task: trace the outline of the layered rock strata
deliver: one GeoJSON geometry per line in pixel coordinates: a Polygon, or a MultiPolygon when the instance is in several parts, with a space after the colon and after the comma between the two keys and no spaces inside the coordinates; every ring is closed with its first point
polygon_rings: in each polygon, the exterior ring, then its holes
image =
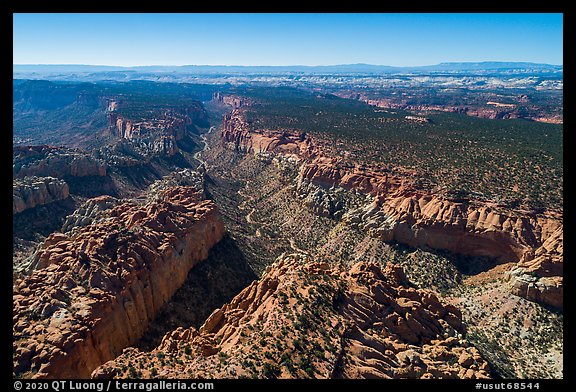
{"type": "Polygon", "coordinates": [[[17,214],[32,208],[68,198],[70,194],[68,185],[65,181],[51,177],[26,177],[13,180],[13,214],[17,214]]]}
{"type": "Polygon", "coordinates": [[[87,154],[77,150],[60,147],[44,146],[13,146],[13,176],[19,178],[27,176],[38,176],[62,178],[69,176],[71,177],[106,176],[106,165],[101,161],[94,158],[87,154]]]}
{"type": "Polygon", "coordinates": [[[237,95],[229,94],[224,94],[219,92],[213,93],[212,99],[230,106],[234,108],[239,108],[250,104],[251,103],[249,98],[242,97],[237,95]]]}
{"type": "Polygon", "coordinates": [[[174,377],[211,378],[490,378],[489,367],[476,348],[470,346],[464,337],[460,311],[453,306],[442,303],[431,291],[414,289],[407,280],[400,266],[389,265],[384,269],[373,263],[359,262],[349,269],[292,255],[281,257],[268,269],[263,278],[250,284],[230,302],[212,313],[199,330],[179,328],[165,335],[160,346],[151,352],[142,352],[133,348],[126,349],[122,355],[95,370],[91,377],[102,378],[116,377],[169,378],[174,377]]]}
{"type": "Polygon", "coordinates": [[[344,207],[345,203],[331,203],[319,209],[337,218],[341,217],[351,224],[361,226],[377,237],[385,241],[394,241],[415,247],[446,250],[460,254],[474,256],[486,256],[504,262],[518,262],[518,268],[510,276],[513,292],[535,301],[562,308],[563,242],[562,216],[553,212],[538,213],[501,208],[497,203],[475,200],[448,198],[436,195],[416,185],[415,174],[396,168],[393,172],[386,168],[370,167],[324,155],[311,137],[305,134],[296,135],[278,131],[253,130],[241,110],[237,109],[223,119],[222,141],[225,147],[249,154],[277,154],[292,157],[300,167],[300,173],[297,179],[297,190],[304,199],[318,199],[317,194],[322,194],[329,188],[341,188],[372,197],[372,202],[363,207],[348,211],[344,207]],[[527,281],[526,273],[531,274],[531,278],[527,281]]]}
{"type": "Polygon", "coordinates": [[[355,93],[335,93],[335,95],[344,98],[359,100],[376,107],[388,109],[395,109],[411,111],[420,111],[425,112],[434,111],[464,114],[470,116],[491,119],[509,119],[524,118],[535,121],[559,124],[563,124],[563,116],[555,114],[545,114],[545,111],[534,106],[530,107],[527,112],[518,107],[518,104],[528,102],[524,99],[520,98],[517,104],[505,104],[494,102],[486,102],[477,106],[436,105],[424,104],[412,104],[406,99],[396,99],[392,98],[376,99],[370,99],[363,94],[355,93]]]}
{"type": "Polygon", "coordinates": [[[563,307],[563,227],[559,226],[547,238],[534,252],[534,258],[527,258],[519,263],[508,275],[512,285],[512,292],[516,295],[521,296],[533,301],[550,305],[559,308],[563,307]]]}
{"type": "Polygon", "coordinates": [[[241,111],[236,109],[230,115],[224,115],[223,121],[222,140],[228,147],[237,151],[246,153],[255,154],[265,152],[272,152],[284,154],[291,154],[297,156],[315,156],[315,148],[310,137],[303,133],[299,135],[293,135],[289,133],[281,131],[254,131],[246,121],[241,111]]]}
{"type": "Polygon", "coordinates": [[[108,110],[108,116],[110,131],[119,138],[146,144],[147,149],[153,153],[169,157],[173,156],[179,151],[176,142],[183,139],[187,133],[187,127],[197,120],[206,120],[206,113],[200,104],[196,105],[188,106],[178,109],[170,108],[152,110],[145,117],[139,116],[132,118],[116,112],[125,104],[116,102],[112,110],[108,110]]]}
{"type": "Polygon", "coordinates": [[[15,376],[42,378],[85,378],[97,366],[117,356],[126,347],[141,337],[148,324],[157,314],[164,304],[183,283],[190,269],[197,263],[207,257],[209,249],[221,239],[225,231],[219,212],[213,202],[203,199],[201,193],[190,187],[174,187],[162,191],[155,200],[143,205],[128,202],[115,207],[108,211],[109,218],[82,228],[71,234],[53,233],[45,241],[35,256],[36,269],[28,276],[15,282],[13,289],[13,363],[15,376]]]}

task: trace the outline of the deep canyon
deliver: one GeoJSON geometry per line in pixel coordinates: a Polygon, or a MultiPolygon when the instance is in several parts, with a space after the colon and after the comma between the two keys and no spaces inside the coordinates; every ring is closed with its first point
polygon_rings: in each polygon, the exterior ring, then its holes
{"type": "Polygon", "coordinates": [[[106,142],[89,154],[79,148],[47,146],[19,146],[14,149],[13,224],[23,235],[16,240],[13,294],[14,376],[25,378],[172,378],[502,378],[563,377],[563,216],[557,209],[530,210],[479,197],[439,194],[422,182],[416,169],[366,163],[349,153],[335,154],[322,133],[262,126],[250,110],[257,97],[216,91],[211,97],[143,110],[148,100],[132,104],[129,95],[98,100],[108,120],[100,135],[106,142]],[[42,209],[54,208],[55,216],[38,220],[38,227],[25,226],[26,216],[46,216],[42,209]]]}

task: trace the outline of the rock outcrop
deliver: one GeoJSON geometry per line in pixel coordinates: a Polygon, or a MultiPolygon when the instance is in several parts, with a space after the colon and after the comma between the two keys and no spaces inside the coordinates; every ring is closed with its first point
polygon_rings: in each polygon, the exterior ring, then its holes
{"type": "Polygon", "coordinates": [[[517,295],[521,296],[533,301],[550,305],[559,308],[563,307],[563,229],[560,225],[550,234],[542,244],[534,253],[535,258],[529,258],[517,264],[515,268],[508,275],[512,285],[512,292],[517,295]]]}
{"type": "Polygon", "coordinates": [[[128,114],[133,111],[130,107],[132,103],[123,101],[113,106],[112,110],[107,111],[110,131],[118,138],[136,142],[145,145],[146,149],[152,154],[170,157],[174,156],[178,151],[176,142],[183,139],[187,134],[187,127],[192,125],[194,121],[201,121],[206,119],[206,113],[199,102],[195,105],[190,105],[176,108],[158,107],[153,107],[141,114],[136,102],[136,113],[128,114]],[[121,112],[124,106],[128,107],[127,113],[121,112]]]}
{"type": "Polygon", "coordinates": [[[374,170],[319,157],[302,165],[297,189],[309,192],[309,184],[327,188],[336,186],[374,196],[373,202],[363,207],[348,211],[342,216],[345,222],[367,230],[370,234],[385,241],[394,241],[418,248],[446,250],[464,255],[489,257],[504,262],[519,262],[518,266],[511,275],[512,292],[533,301],[561,308],[563,304],[563,221],[560,215],[550,211],[540,214],[503,208],[494,203],[464,199],[449,199],[416,189],[411,178],[374,170]]]}
{"type": "Polygon", "coordinates": [[[204,174],[188,168],[186,168],[181,170],[172,172],[165,176],[163,178],[152,183],[145,192],[147,199],[155,198],[163,191],[168,188],[178,186],[191,186],[203,195],[204,195],[204,174]]]}
{"type": "Polygon", "coordinates": [[[25,178],[13,179],[13,214],[17,214],[40,205],[43,205],[68,198],[70,194],[68,185],[65,181],[51,177],[23,177],[25,178]]]}
{"type": "Polygon", "coordinates": [[[384,269],[373,263],[359,262],[349,269],[292,255],[281,257],[268,269],[263,278],[252,283],[227,304],[213,312],[198,330],[179,328],[165,335],[159,347],[151,352],[143,352],[132,348],[126,349],[122,355],[95,370],[91,377],[100,378],[120,377],[165,378],[177,377],[204,378],[409,378],[490,378],[489,366],[476,349],[466,342],[460,311],[453,306],[442,303],[431,291],[413,289],[399,266],[389,265],[384,269]]]}
{"type": "Polygon", "coordinates": [[[69,176],[71,177],[106,176],[106,167],[103,162],[79,150],[60,147],[55,147],[43,145],[39,146],[13,146],[13,176],[18,178],[28,176],[52,177],[61,178],[69,176]]]}
{"type": "Polygon", "coordinates": [[[224,94],[219,92],[213,93],[212,99],[230,106],[234,108],[239,108],[250,104],[251,103],[249,98],[242,97],[237,95],[229,94],[224,94]]]}
{"type": "Polygon", "coordinates": [[[120,203],[120,200],[108,195],[104,195],[93,198],[87,200],[69,216],[67,216],[61,231],[64,233],[76,230],[81,227],[87,226],[97,221],[105,219],[108,217],[108,211],[120,203]]]}
{"type": "Polygon", "coordinates": [[[109,218],[82,228],[71,234],[53,233],[45,241],[35,256],[35,270],[28,276],[15,282],[13,289],[13,353],[14,375],[19,376],[41,378],[86,378],[94,368],[120,354],[123,349],[141,337],[148,324],[177,289],[183,284],[190,269],[197,263],[207,257],[209,249],[221,239],[225,231],[219,212],[213,202],[203,199],[201,193],[190,187],[174,187],[162,191],[155,200],[143,205],[128,202],[117,206],[108,211],[109,218]]]}
{"type": "MultiPolygon", "coordinates": [[[[381,108],[421,112],[443,112],[464,114],[470,116],[491,119],[510,119],[523,118],[535,121],[559,124],[563,124],[563,116],[554,114],[548,113],[542,108],[531,105],[523,110],[516,104],[505,104],[494,102],[486,102],[475,105],[428,104],[416,104],[405,98],[392,98],[372,99],[367,97],[361,93],[335,93],[336,96],[363,101],[369,105],[381,108]]],[[[517,104],[527,103],[527,99],[520,97],[517,104]]]]}
{"type": "MultiPolygon", "coordinates": [[[[67,216],[61,231],[65,233],[87,226],[95,222],[107,219],[109,216],[109,210],[120,204],[122,200],[108,195],[104,195],[88,199],[74,211],[71,215],[67,216]]],[[[178,186],[191,186],[203,195],[204,183],[203,175],[190,169],[181,169],[183,170],[171,172],[163,178],[152,183],[148,188],[140,197],[140,199],[146,198],[146,200],[151,201],[158,198],[161,193],[167,189],[178,186]]]]}
{"type": "Polygon", "coordinates": [[[144,145],[149,152],[153,154],[170,157],[175,155],[178,151],[176,141],[181,139],[184,135],[185,125],[181,120],[176,124],[154,123],[144,121],[140,122],[136,122],[122,118],[116,118],[114,131],[119,138],[137,142],[144,145]]]}
{"type": "Polygon", "coordinates": [[[301,167],[296,189],[305,200],[320,200],[323,204],[314,209],[366,229],[375,236],[385,241],[396,241],[413,247],[446,250],[464,255],[489,257],[504,262],[519,262],[519,268],[512,276],[513,292],[535,301],[558,307],[562,306],[562,288],[563,258],[561,250],[554,253],[552,249],[562,249],[563,236],[562,218],[559,214],[548,211],[540,213],[502,208],[496,203],[480,200],[450,198],[438,195],[416,184],[416,174],[400,168],[370,167],[327,155],[309,135],[265,130],[253,130],[240,108],[223,117],[222,141],[225,147],[248,154],[277,154],[293,158],[301,167]],[[333,202],[317,196],[318,190],[336,187],[371,196],[373,201],[362,207],[347,211],[341,197],[333,202]],[[526,272],[532,274],[539,284],[526,280],[526,272]],[[536,266],[544,263],[544,268],[532,266],[534,262],[536,266]]]}
{"type": "Polygon", "coordinates": [[[234,110],[230,115],[224,115],[223,121],[222,142],[230,148],[240,152],[255,154],[265,152],[273,152],[287,155],[302,156],[313,156],[315,152],[311,139],[304,133],[296,135],[281,131],[253,131],[239,110],[234,110]]]}
{"type": "Polygon", "coordinates": [[[131,140],[149,135],[156,134],[164,136],[173,136],[176,140],[180,140],[185,134],[186,126],[191,124],[192,120],[188,117],[176,117],[137,121],[120,117],[114,116],[114,122],[113,127],[118,137],[131,140]]]}
{"type": "MultiPolygon", "coordinates": [[[[525,214],[500,208],[493,204],[468,201],[453,201],[427,194],[399,190],[395,195],[378,195],[372,204],[362,210],[349,213],[346,219],[355,223],[370,222],[370,228],[380,229],[377,234],[386,240],[392,240],[420,248],[442,249],[465,255],[490,257],[505,262],[513,261],[517,262],[531,260],[534,256],[536,251],[553,233],[562,228],[562,221],[552,215],[525,214]]],[[[561,236],[554,239],[561,242],[561,236]]]]}

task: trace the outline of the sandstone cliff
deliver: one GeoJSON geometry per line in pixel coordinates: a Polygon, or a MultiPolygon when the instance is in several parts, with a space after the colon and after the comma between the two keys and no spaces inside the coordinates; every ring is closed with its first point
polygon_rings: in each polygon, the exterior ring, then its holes
{"type": "Polygon", "coordinates": [[[106,176],[106,167],[104,163],[79,150],[71,149],[61,147],[44,146],[13,146],[13,177],[37,176],[62,178],[68,176],[75,177],[106,176]]]}
{"type": "Polygon", "coordinates": [[[518,264],[508,275],[512,285],[512,292],[517,295],[524,297],[530,300],[561,308],[563,305],[563,227],[559,226],[552,233],[548,235],[545,241],[534,252],[534,258],[527,258],[518,264]]]}
{"type": "Polygon", "coordinates": [[[341,188],[371,196],[373,201],[364,207],[345,212],[344,203],[334,204],[319,210],[327,210],[328,214],[367,230],[371,234],[385,241],[394,241],[415,247],[448,250],[459,254],[491,257],[503,262],[519,262],[519,270],[510,275],[513,292],[535,301],[558,307],[562,307],[562,288],[563,258],[561,250],[551,254],[553,249],[561,249],[563,241],[562,217],[552,212],[537,213],[526,211],[506,209],[494,203],[480,200],[452,199],[437,195],[416,185],[414,173],[397,168],[392,171],[387,168],[374,168],[326,155],[307,134],[296,135],[278,131],[254,130],[246,120],[242,110],[235,109],[231,114],[224,116],[221,139],[225,146],[237,151],[252,154],[270,153],[292,157],[300,166],[300,172],[297,182],[297,190],[303,198],[315,200],[311,195],[324,194],[328,188],[341,188]],[[545,260],[543,268],[533,266],[528,270],[524,267],[532,260],[539,266],[545,260]],[[526,281],[526,273],[532,274],[532,281],[526,281]]]}
{"type": "Polygon", "coordinates": [[[212,99],[230,106],[234,108],[239,108],[250,104],[250,100],[251,99],[235,95],[225,94],[219,92],[213,93],[212,99]]]}
{"type": "Polygon", "coordinates": [[[223,121],[222,142],[237,151],[246,153],[255,154],[263,152],[274,152],[288,155],[301,156],[314,156],[315,152],[311,139],[304,134],[294,135],[281,131],[256,131],[252,130],[240,111],[235,110],[229,115],[224,115],[223,121]]]}
{"type": "Polygon", "coordinates": [[[206,113],[199,102],[195,105],[188,105],[181,107],[150,107],[144,113],[140,113],[137,106],[134,114],[130,102],[114,102],[115,105],[109,106],[108,117],[110,131],[119,138],[144,144],[147,150],[154,154],[170,157],[175,155],[178,151],[176,142],[183,139],[187,134],[187,127],[195,121],[201,121],[206,119],[206,113]]]}
{"type": "MultiPolygon", "coordinates": [[[[427,104],[411,104],[408,99],[398,98],[371,99],[360,93],[335,93],[335,95],[344,98],[362,101],[369,105],[387,109],[395,109],[411,111],[435,111],[464,114],[470,116],[491,119],[506,119],[525,118],[534,121],[559,124],[563,124],[563,115],[545,114],[545,111],[536,107],[530,107],[529,113],[519,109],[518,105],[489,102],[481,103],[475,106],[442,104],[435,105],[427,104]],[[490,104],[492,107],[485,106],[490,104]]],[[[518,103],[527,103],[527,98],[520,98],[518,103]]]]}
{"type": "Polygon", "coordinates": [[[137,121],[114,115],[110,115],[110,120],[113,124],[112,127],[118,137],[131,140],[149,135],[168,136],[173,136],[175,140],[181,140],[185,134],[186,126],[192,124],[192,119],[188,117],[172,117],[137,121]]]}
{"type": "Polygon", "coordinates": [[[476,349],[465,341],[460,311],[454,306],[443,304],[431,291],[413,289],[399,266],[389,265],[384,269],[373,263],[360,262],[349,269],[292,255],[281,258],[268,269],[263,278],[248,286],[229,303],[214,311],[199,330],[178,328],[164,337],[159,347],[149,353],[129,348],[120,356],[95,370],[91,376],[98,378],[119,377],[168,378],[175,377],[206,378],[237,378],[246,377],[271,378],[489,378],[489,368],[476,349]]]}
{"type": "Polygon", "coordinates": [[[115,119],[115,125],[111,128],[118,138],[136,142],[144,145],[145,150],[147,150],[151,153],[158,155],[170,157],[175,155],[178,151],[176,141],[182,139],[185,133],[185,125],[184,120],[173,121],[168,124],[148,121],[137,122],[119,117],[115,119]]]}
{"type": "Polygon", "coordinates": [[[56,201],[63,200],[69,197],[69,188],[65,181],[51,177],[26,177],[19,179],[13,179],[13,213],[16,214],[37,206],[51,203],[56,201]]]}
{"type": "Polygon", "coordinates": [[[15,375],[39,378],[86,378],[94,368],[120,354],[121,350],[141,337],[147,326],[166,302],[185,280],[188,272],[195,264],[207,257],[209,249],[223,237],[224,227],[216,206],[191,187],[174,187],[162,191],[156,200],[140,205],[129,202],[113,208],[108,212],[109,218],[82,228],[70,235],[55,233],[50,235],[35,256],[36,269],[28,276],[15,282],[13,289],[13,362],[15,375]]]}
{"type": "Polygon", "coordinates": [[[524,211],[505,209],[494,203],[470,200],[452,200],[415,189],[410,177],[402,177],[349,165],[344,167],[338,163],[321,158],[302,165],[298,189],[311,190],[301,185],[307,182],[324,188],[336,186],[374,196],[373,202],[364,207],[347,212],[343,217],[345,222],[365,229],[372,235],[385,241],[394,241],[418,248],[439,249],[472,256],[485,256],[504,262],[519,262],[518,267],[510,275],[512,292],[530,300],[557,307],[563,307],[563,224],[562,217],[552,212],[540,214],[524,211]]]}

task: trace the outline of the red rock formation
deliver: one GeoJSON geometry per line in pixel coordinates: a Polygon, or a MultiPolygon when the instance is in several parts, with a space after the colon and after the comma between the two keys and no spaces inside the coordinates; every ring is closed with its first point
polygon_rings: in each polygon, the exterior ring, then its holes
{"type": "Polygon", "coordinates": [[[27,277],[16,282],[13,289],[13,305],[14,373],[25,377],[46,378],[86,378],[95,367],[119,355],[121,350],[141,337],[148,324],[172,295],[185,281],[188,271],[197,263],[207,257],[209,249],[223,237],[224,227],[217,208],[211,201],[203,200],[200,193],[189,187],[174,187],[163,191],[157,200],[144,205],[128,203],[117,206],[110,210],[108,219],[83,228],[70,236],[58,233],[50,234],[36,255],[37,268],[27,277]]]}
{"type": "Polygon", "coordinates": [[[108,110],[107,108],[110,129],[113,133],[120,138],[131,139],[142,137],[149,135],[166,136],[173,136],[176,140],[180,140],[185,135],[186,127],[196,120],[201,120],[206,118],[206,113],[200,104],[185,106],[177,108],[155,108],[143,115],[137,115],[129,116],[118,111],[120,107],[130,106],[130,102],[122,102],[113,100],[108,103],[108,110]]]}
{"type": "Polygon", "coordinates": [[[338,186],[349,190],[353,189],[375,196],[374,207],[385,213],[381,225],[386,230],[379,230],[378,235],[387,242],[392,240],[415,247],[448,250],[459,254],[490,257],[505,262],[519,262],[518,269],[512,276],[513,292],[530,300],[562,308],[563,242],[563,225],[561,216],[551,212],[536,214],[500,208],[493,204],[468,200],[454,201],[415,190],[410,177],[403,177],[369,169],[345,166],[330,159],[318,158],[301,166],[301,176],[314,184],[325,187],[338,186]],[[539,281],[538,285],[527,284],[525,273],[532,274],[532,281],[539,281]]]}
{"type": "Polygon", "coordinates": [[[230,302],[212,313],[199,330],[179,328],[165,335],[159,347],[150,353],[129,349],[120,356],[95,370],[91,376],[98,378],[117,377],[153,377],[230,378],[247,377],[270,378],[489,378],[489,367],[474,347],[470,347],[464,338],[460,311],[453,306],[442,303],[431,291],[413,289],[399,266],[389,265],[383,270],[376,264],[359,262],[349,270],[322,262],[303,260],[294,255],[282,258],[270,267],[263,278],[247,287],[230,302]]]}
{"type": "Polygon", "coordinates": [[[196,120],[202,120],[206,118],[206,113],[199,103],[196,105],[190,105],[177,108],[155,108],[144,114],[129,116],[117,110],[123,106],[130,106],[130,103],[121,103],[114,101],[108,104],[108,115],[109,129],[112,134],[121,139],[132,140],[137,140],[146,144],[149,150],[154,153],[170,157],[174,155],[178,152],[176,142],[183,139],[187,133],[185,128],[196,120]]]}
{"type": "Polygon", "coordinates": [[[242,97],[235,95],[223,94],[219,92],[213,93],[212,99],[225,104],[233,107],[234,109],[242,107],[250,104],[250,100],[248,98],[242,97]]]}
{"type": "Polygon", "coordinates": [[[558,218],[551,216],[542,216],[522,214],[514,211],[500,209],[483,203],[469,202],[456,202],[425,194],[406,194],[393,197],[379,196],[378,201],[383,212],[398,223],[395,240],[417,247],[428,246],[435,249],[447,249],[460,254],[498,258],[504,261],[522,261],[532,258],[534,250],[546,241],[553,231],[561,228],[562,224],[558,218]]]}
{"type": "Polygon", "coordinates": [[[115,119],[115,126],[117,133],[116,135],[120,138],[133,139],[141,135],[141,123],[135,124],[130,120],[127,120],[121,117],[115,119]]]}
{"type": "Polygon", "coordinates": [[[374,207],[383,213],[381,220],[374,223],[381,226],[378,235],[385,241],[393,240],[415,247],[424,247],[447,250],[466,255],[492,257],[504,262],[521,262],[521,268],[532,260],[539,266],[543,263],[547,269],[532,267],[527,271],[541,280],[537,290],[519,281],[513,282],[513,292],[535,301],[562,307],[562,252],[557,252],[551,257],[551,249],[562,248],[562,217],[552,212],[538,214],[501,208],[493,203],[470,200],[453,200],[431,194],[414,186],[414,173],[395,169],[394,173],[364,166],[325,156],[308,135],[299,136],[277,131],[252,130],[241,110],[235,110],[229,115],[224,116],[222,138],[225,145],[237,151],[254,154],[268,152],[292,156],[301,162],[300,178],[318,186],[326,188],[336,186],[374,196],[374,207]]]}
{"type": "Polygon", "coordinates": [[[293,135],[286,132],[278,131],[257,131],[251,130],[242,113],[238,110],[234,110],[231,115],[225,115],[223,119],[223,130],[221,136],[222,142],[232,149],[246,153],[255,154],[265,152],[273,152],[296,157],[304,156],[311,157],[315,155],[314,147],[310,138],[304,134],[298,135],[293,135]]]}
{"type": "Polygon", "coordinates": [[[176,140],[180,140],[184,137],[187,125],[191,124],[192,120],[188,117],[170,117],[137,121],[114,115],[110,115],[111,127],[117,137],[131,140],[146,136],[172,137],[176,140]]]}
{"type": "Polygon", "coordinates": [[[306,179],[317,185],[326,187],[336,185],[348,190],[356,189],[361,192],[375,196],[379,194],[393,194],[401,188],[407,188],[412,181],[408,178],[404,178],[385,171],[379,171],[364,167],[359,167],[353,164],[341,162],[336,159],[323,157],[321,156],[306,163],[302,166],[300,174],[302,178],[306,179]]]}
{"type": "Polygon", "coordinates": [[[509,277],[512,284],[512,292],[517,295],[524,297],[530,300],[561,308],[563,305],[563,227],[559,226],[551,233],[547,237],[540,247],[538,247],[534,253],[535,258],[527,258],[521,262],[510,272],[509,277]]]}
{"type": "MultiPolygon", "coordinates": [[[[491,119],[503,119],[526,118],[535,121],[559,124],[563,124],[563,116],[559,115],[536,115],[527,117],[526,114],[520,112],[515,105],[492,102],[486,103],[496,107],[483,107],[482,105],[473,107],[469,106],[438,105],[420,104],[410,104],[406,98],[394,98],[372,99],[358,93],[335,93],[335,95],[343,98],[363,101],[369,105],[387,109],[395,109],[419,112],[440,111],[438,112],[458,113],[476,117],[491,119]]],[[[526,102],[526,99],[520,99],[519,102],[526,102]]]]}

